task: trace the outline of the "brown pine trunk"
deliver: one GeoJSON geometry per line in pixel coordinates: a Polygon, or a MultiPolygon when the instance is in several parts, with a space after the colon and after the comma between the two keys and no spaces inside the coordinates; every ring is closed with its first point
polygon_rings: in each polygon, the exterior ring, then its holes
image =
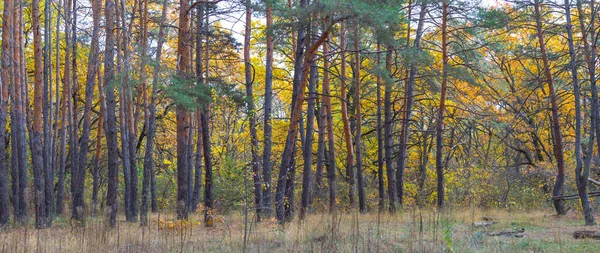
{"type": "MultiPolygon", "coordinates": [[[[315,55],[318,48],[327,38],[330,32],[329,27],[326,28],[317,41],[304,53],[304,46],[298,46],[296,52],[295,69],[293,82],[293,86],[296,87],[297,94],[293,95],[291,117],[282,158],[276,191],[276,215],[279,222],[284,222],[286,217],[285,214],[284,197],[287,189],[291,188],[286,179],[289,172],[293,170],[294,163],[292,158],[295,152],[295,143],[298,131],[299,124],[301,116],[302,106],[304,100],[305,92],[309,70],[310,60],[315,55]]],[[[300,27],[298,34],[298,41],[304,41],[306,34],[306,27],[300,27]]],[[[301,7],[305,9],[308,5],[306,0],[301,0],[301,7]]],[[[292,205],[292,200],[288,200],[287,204],[292,205]]],[[[294,192],[287,190],[292,194],[294,192]]]]}
{"type": "MultiPolygon", "coordinates": [[[[178,104],[176,110],[177,132],[177,219],[187,219],[188,199],[188,191],[187,186],[189,183],[186,176],[188,167],[187,163],[188,159],[187,154],[188,148],[189,132],[188,128],[190,123],[189,116],[186,109],[180,104],[178,104]]],[[[189,66],[190,48],[190,33],[189,28],[190,24],[189,13],[189,0],[180,0],[179,25],[177,52],[177,69],[179,77],[183,80],[189,79],[190,70],[189,66]]]]}
{"type": "MultiPolygon", "coordinates": [[[[545,80],[548,86],[551,101],[552,123],[552,131],[554,139],[554,154],[557,165],[557,174],[552,196],[562,196],[565,177],[564,172],[564,157],[562,143],[562,135],[560,131],[560,125],[559,121],[557,97],[553,82],[553,79],[546,50],[545,40],[543,35],[541,15],[540,10],[541,4],[539,0],[535,0],[534,7],[535,13],[536,31],[542,59],[543,63],[545,80]]],[[[565,215],[567,211],[563,200],[552,200],[558,215],[565,215]]]]}
{"type": "Polygon", "coordinates": [[[32,21],[34,52],[34,94],[33,129],[31,136],[31,154],[33,170],[34,184],[34,194],[35,222],[36,228],[42,228],[47,225],[44,177],[44,166],[42,142],[43,132],[43,106],[44,102],[43,91],[43,72],[42,49],[42,38],[40,26],[40,0],[32,0],[32,21]]]}

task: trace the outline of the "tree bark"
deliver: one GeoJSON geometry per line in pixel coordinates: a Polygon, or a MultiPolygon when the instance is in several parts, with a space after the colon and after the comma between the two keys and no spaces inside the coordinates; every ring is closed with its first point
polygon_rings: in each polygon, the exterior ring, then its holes
{"type": "Polygon", "coordinates": [[[31,153],[34,182],[34,194],[35,222],[36,228],[41,228],[46,227],[47,223],[44,178],[44,173],[45,169],[43,157],[43,106],[44,102],[43,91],[43,72],[42,49],[42,38],[40,26],[40,0],[32,0],[32,21],[34,52],[34,103],[33,130],[31,134],[31,153]]]}
{"type": "MultiPolygon", "coordinates": [[[[408,72],[408,78],[406,82],[405,91],[406,102],[405,105],[404,117],[402,123],[400,139],[398,164],[396,172],[396,188],[398,196],[398,204],[402,207],[404,196],[404,171],[405,171],[410,133],[410,127],[412,119],[412,113],[414,102],[414,89],[416,77],[418,71],[418,67],[416,63],[412,63],[408,72]]],[[[427,3],[423,1],[420,6],[421,10],[420,11],[418,23],[413,46],[417,52],[421,52],[420,43],[423,31],[425,17],[427,10],[426,11],[427,3]]],[[[409,38],[407,38],[407,46],[409,46],[409,38]]]]}
{"type": "MultiPolygon", "coordinates": [[[[13,78],[12,71],[14,64],[11,58],[12,54],[14,40],[12,36],[13,27],[12,13],[15,3],[11,0],[5,0],[3,5],[2,38],[1,72],[0,105],[0,229],[6,229],[10,224],[10,198],[8,190],[8,169],[6,149],[6,120],[8,100],[8,88],[13,86],[13,78]]],[[[13,193],[13,197],[16,197],[15,190],[19,186],[12,184],[13,193]]],[[[18,210],[18,208],[15,208],[15,218],[18,210]]],[[[18,199],[13,199],[13,201],[18,202],[18,199]]],[[[16,181],[13,178],[13,183],[16,181]]]]}
{"type": "MultiPolygon", "coordinates": [[[[308,83],[308,91],[309,93],[306,99],[308,103],[306,121],[306,133],[303,145],[303,172],[302,191],[301,200],[300,219],[304,220],[308,211],[311,200],[312,186],[312,179],[313,175],[312,170],[313,157],[312,151],[314,131],[315,108],[316,92],[316,85],[318,73],[318,67],[316,63],[315,57],[310,59],[310,75],[308,83]]],[[[311,40],[311,44],[316,43],[317,37],[313,34],[310,38],[306,38],[311,40]]],[[[311,32],[317,32],[316,26],[312,24],[311,32]]],[[[313,13],[313,20],[317,19],[316,15],[313,13]]]]}
{"type": "Polygon", "coordinates": [[[264,105],[264,110],[263,143],[264,143],[262,167],[263,177],[262,207],[263,215],[266,217],[270,217],[272,213],[271,185],[272,171],[271,152],[272,154],[272,134],[271,117],[273,102],[272,103],[273,93],[273,88],[272,84],[273,74],[273,54],[274,50],[273,37],[271,31],[273,24],[272,9],[271,5],[267,2],[266,13],[266,27],[267,31],[266,40],[266,49],[265,82],[264,105]]]}
{"type": "MultiPolygon", "coordinates": [[[[543,65],[543,69],[545,77],[545,82],[547,83],[550,94],[551,101],[552,121],[552,131],[554,139],[554,154],[557,165],[557,174],[552,196],[561,196],[563,192],[564,180],[564,156],[562,146],[562,135],[560,131],[560,127],[558,111],[557,97],[554,86],[551,71],[549,64],[542,27],[542,23],[540,9],[541,4],[539,0],[535,0],[534,6],[535,14],[536,29],[543,65]]],[[[554,200],[553,202],[557,214],[561,215],[565,215],[567,211],[563,200],[554,200]]]]}
{"type": "MultiPolygon", "coordinates": [[[[381,100],[381,75],[378,70],[376,78],[376,117],[377,123],[376,127],[377,133],[377,162],[378,170],[377,168],[378,188],[378,201],[379,211],[383,212],[385,205],[385,191],[383,171],[384,162],[383,151],[383,132],[381,100]]],[[[379,67],[381,63],[381,46],[378,40],[376,48],[377,49],[376,62],[377,66],[379,67]]]]}
{"type": "MultiPolygon", "coordinates": [[[[580,88],[577,77],[577,70],[575,49],[573,43],[573,38],[570,13],[570,2],[565,0],[565,14],[567,17],[567,24],[569,39],[569,52],[571,56],[571,64],[576,105],[576,158],[577,162],[576,171],[576,183],[582,206],[586,225],[594,225],[596,224],[587,189],[590,165],[593,153],[594,139],[595,135],[598,100],[597,90],[595,78],[595,52],[590,47],[585,30],[586,26],[583,13],[582,0],[577,0],[577,9],[579,14],[580,28],[582,28],[582,42],[584,46],[585,59],[588,66],[588,74],[592,93],[591,118],[591,128],[589,132],[590,133],[585,162],[581,156],[581,138],[580,134],[581,122],[580,88]]],[[[592,10],[590,24],[590,36],[595,39],[595,2],[592,0],[590,3],[590,9],[592,10]]]]}
{"type": "Polygon", "coordinates": [[[444,206],[444,197],[445,193],[444,182],[444,166],[442,157],[443,143],[444,117],[447,86],[448,78],[448,33],[447,29],[448,13],[448,4],[447,0],[443,0],[442,3],[442,72],[442,82],[441,86],[439,107],[437,115],[436,130],[436,163],[437,185],[437,207],[441,210],[444,206]]]}
{"type": "Polygon", "coordinates": [[[396,209],[395,200],[396,196],[395,181],[393,163],[393,139],[392,135],[393,127],[393,118],[391,96],[394,82],[391,80],[392,76],[392,55],[394,51],[393,46],[389,45],[387,46],[386,61],[386,74],[390,76],[385,80],[384,103],[384,140],[385,154],[386,174],[388,182],[387,186],[389,203],[389,213],[395,213],[396,209]]]}
{"type": "Polygon", "coordinates": [[[356,124],[355,141],[356,163],[356,171],[358,188],[359,210],[362,213],[367,212],[366,205],[365,195],[364,184],[365,186],[362,169],[362,150],[361,146],[362,128],[361,94],[361,80],[360,78],[361,62],[359,43],[360,43],[359,36],[359,28],[358,24],[355,24],[354,45],[355,54],[354,65],[354,74],[353,74],[355,85],[355,112],[356,124]]]}
{"type": "Polygon", "coordinates": [[[249,127],[251,147],[251,162],[250,166],[252,170],[252,176],[254,184],[254,201],[256,212],[256,220],[260,222],[261,218],[261,183],[258,156],[258,140],[256,128],[256,114],[254,106],[253,83],[254,80],[252,68],[250,61],[250,48],[252,12],[250,0],[246,0],[245,26],[244,41],[244,55],[246,96],[247,112],[249,120],[249,127]]]}
{"type": "Polygon", "coordinates": [[[115,2],[112,0],[106,0],[105,5],[105,28],[106,32],[105,45],[104,72],[106,107],[106,120],[105,129],[107,144],[108,172],[107,211],[109,215],[109,225],[114,228],[116,225],[116,219],[118,207],[117,197],[118,185],[118,157],[116,116],[115,112],[116,108],[114,86],[115,77],[114,68],[114,32],[115,24],[114,20],[115,14],[115,2]]]}
{"type": "Polygon", "coordinates": [[[349,201],[352,206],[354,205],[355,197],[355,186],[354,163],[354,154],[352,142],[352,138],[348,113],[348,99],[346,81],[346,35],[345,22],[342,22],[340,30],[340,45],[341,55],[340,78],[340,84],[341,82],[340,90],[341,110],[343,126],[345,146],[346,150],[346,178],[349,185],[349,201]]]}
{"type": "MultiPolygon", "coordinates": [[[[326,118],[326,124],[328,147],[328,156],[327,175],[329,191],[329,210],[331,214],[335,214],[336,210],[336,168],[335,143],[333,125],[333,118],[331,101],[330,80],[329,70],[330,70],[330,60],[324,57],[323,72],[323,105],[326,118]]],[[[328,36],[323,44],[323,55],[327,55],[329,53],[328,36]]]]}

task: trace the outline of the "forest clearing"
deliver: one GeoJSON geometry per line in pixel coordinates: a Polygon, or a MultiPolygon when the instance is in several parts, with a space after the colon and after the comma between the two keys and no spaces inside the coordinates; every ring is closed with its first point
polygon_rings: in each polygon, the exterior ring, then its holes
{"type": "Polygon", "coordinates": [[[1,0],[0,111],[0,252],[517,252],[600,252],[600,231],[596,219],[600,206],[600,99],[598,95],[600,4],[593,0],[109,0],[1,0]]]}

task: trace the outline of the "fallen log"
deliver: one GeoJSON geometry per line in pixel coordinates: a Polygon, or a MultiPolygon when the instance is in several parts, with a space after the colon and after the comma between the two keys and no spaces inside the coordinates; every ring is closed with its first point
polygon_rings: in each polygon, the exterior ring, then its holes
{"type": "Polygon", "coordinates": [[[492,221],[485,221],[483,222],[474,222],[473,225],[475,227],[486,227],[494,225],[499,223],[498,222],[492,221]]]}
{"type": "Polygon", "coordinates": [[[593,231],[583,230],[581,231],[576,231],[573,233],[573,237],[576,239],[600,239],[600,232],[596,231],[593,231]]]}
{"type": "MultiPolygon", "coordinates": [[[[572,195],[554,196],[550,199],[555,200],[566,200],[577,199],[579,198],[579,194],[570,194],[572,195]]],[[[590,197],[595,197],[600,196],[600,191],[595,191],[593,192],[589,192],[588,195],[590,197]]]]}
{"type": "Polygon", "coordinates": [[[511,237],[522,238],[526,236],[524,228],[519,228],[521,229],[507,231],[491,232],[487,233],[487,236],[498,236],[511,237]]]}

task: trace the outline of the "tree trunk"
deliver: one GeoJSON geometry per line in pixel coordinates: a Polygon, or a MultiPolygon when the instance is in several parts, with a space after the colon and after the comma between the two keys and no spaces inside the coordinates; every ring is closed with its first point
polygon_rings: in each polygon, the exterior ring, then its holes
{"type": "Polygon", "coordinates": [[[353,166],[354,161],[351,131],[350,126],[348,112],[348,99],[346,81],[346,34],[344,21],[341,25],[340,36],[341,63],[340,70],[340,84],[341,82],[340,90],[341,110],[343,126],[345,146],[346,150],[346,178],[349,185],[349,201],[352,206],[354,205],[355,197],[355,178],[353,166]]]}
{"type": "Polygon", "coordinates": [[[436,163],[437,185],[437,207],[441,210],[444,206],[444,195],[445,191],[444,186],[444,166],[442,157],[443,143],[444,118],[446,94],[448,78],[448,72],[447,68],[448,62],[448,33],[447,29],[448,13],[448,4],[447,0],[443,0],[442,5],[442,78],[439,107],[437,115],[436,130],[436,163]]]}
{"type": "MultiPolygon", "coordinates": [[[[557,169],[558,169],[555,183],[553,191],[553,196],[561,196],[563,192],[564,180],[564,157],[562,147],[562,136],[560,129],[558,110],[557,97],[554,86],[551,71],[549,64],[542,27],[542,23],[540,9],[541,4],[539,0],[535,0],[534,8],[535,10],[535,14],[536,30],[544,69],[545,81],[547,83],[550,94],[551,101],[552,121],[552,132],[554,139],[554,154],[557,164],[557,169]]],[[[564,204],[564,201],[560,200],[552,200],[558,215],[565,215],[567,211],[564,204]]]]}
{"type": "MultiPolygon", "coordinates": [[[[384,161],[383,152],[383,131],[381,103],[381,76],[378,70],[376,80],[376,107],[377,111],[376,112],[377,124],[376,128],[377,132],[377,162],[378,170],[377,168],[378,188],[378,200],[379,212],[383,211],[385,207],[385,190],[383,172],[384,161]]],[[[379,67],[381,63],[381,48],[379,40],[377,43],[377,48],[376,63],[379,67]]]]}
{"type": "MultiPolygon", "coordinates": [[[[408,73],[408,77],[405,88],[405,93],[406,101],[404,110],[404,117],[402,122],[398,163],[396,174],[396,188],[398,196],[398,203],[401,207],[403,205],[404,191],[404,171],[405,171],[410,133],[410,127],[412,119],[412,113],[414,102],[414,89],[416,77],[418,71],[418,67],[414,62],[410,67],[408,73]]],[[[420,8],[421,8],[413,47],[420,53],[420,43],[422,35],[427,4],[426,2],[422,2],[420,8]]],[[[409,37],[407,37],[407,46],[409,46],[409,37]]]]}
{"type": "MultiPolygon", "coordinates": [[[[187,154],[188,148],[190,120],[186,109],[179,103],[176,108],[177,128],[177,219],[187,219],[188,199],[188,191],[187,186],[189,183],[187,179],[188,159],[187,154]]],[[[185,81],[183,85],[188,84],[185,80],[189,79],[190,69],[189,62],[190,52],[189,9],[189,0],[180,0],[179,23],[179,27],[177,47],[177,71],[180,78],[185,81]]]]}
{"type": "Polygon", "coordinates": [[[105,129],[107,144],[108,174],[107,209],[109,216],[110,226],[114,228],[116,225],[116,219],[118,207],[117,197],[118,185],[118,159],[116,115],[115,112],[116,108],[114,86],[113,84],[115,76],[114,63],[114,31],[115,25],[114,21],[115,13],[115,2],[112,0],[106,0],[105,5],[105,26],[106,32],[105,45],[104,74],[104,80],[106,84],[105,92],[106,104],[106,120],[105,129]]]}
{"type": "MultiPolygon", "coordinates": [[[[295,149],[296,145],[295,145],[302,109],[298,102],[303,102],[304,96],[304,90],[301,84],[306,82],[300,79],[303,77],[303,60],[305,49],[306,30],[309,28],[305,25],[301,25],[298,27],[297,38],[297,46],[295,47],[294,62],[293,92],[292,97],[292,111],[290,115],[290,124],[287,135],[277,182],[275,199],[276,219],[283,224],[285,216],[285,206],[289,201],[285,202],[285,196],[288,189],[287,180],[289,171],[292,170],[295,149]]],[[[300,0],[301,8],[308,8],[308,0],[300,0]]]]}
{"type": "MultiPolygon", "coordinates": [[[[210,138],[210,130],[209,126],[210,120],[210,105],[208,102],[202,109],[202,131],[203,151],[205,167],[205,181],[204,202],[205,208],[204,217],[205,225],[210,227],[214,225],[212,214],[213,212],[213,195],[212,186],[213,182],[212,163],[212,158],[210,138]]],[[[205,32],[206,36],[205,49],[205,80],[207,81],[204,85],[208,88],[209,72],[209,61],[210,59],[209,54],[210,50],[209,37],[209,6],[207,3],[205,13],[205,32]]]]}
{"type": "MultiPolygon", "coordinates": [[[[310,77],[308,83],[308,91],[309,93],[306,99],[308,103],[306,121],[306,131],[305,140],[303,144],[303,172],[302,191],[301,200],[300,219],[303,220],[306,216],[311,201],[312,185],[312,166],[313,156],[312,151],[314,131],[315,107],[315,101],[317,96],[316,87],[318,72],[318,67],[314,57],[310,59],[310,77]]],[[[314,34],[310,38],[312,44],[316,42],[317,38],[314,34]]],[[[310,30],[313,32],[317,31],[316,26],[311,24],[312,29],[310,30]]],[[[316,15],[313,15],[313,20],[317,19],[316,15]]]]}
{"type": "Polygon", "coordinates": [[[44,66],[43,73],[44,84],[43,91],[44,102],[43,109],[44,130],[43,135],[43,152],[44,168],[45,202],[48,227],[52,224],[55,210],[54,204],[54,170],[52,162],[52,151],[55,147],[52,135],[53,124],[52,123],[53,114],[52,107],[52,52],[52,31],[51,26],[52,16],[50,0],[45,0],[44,5],[44,38],[43,61],[44,66]]]}
{"type": "MultiPolygon", "coordinates": [[[[576,138],[576,157],[577,161],[576,172],[576,183],[584,214],[586,225],[594,225],[596,224],[587,189],[587,185],[591,160],[592,158],[596,125],[596,120],[598,108],[598,98],[595,78],[595,50],[591,49],[587,37],[587,32],[582,33],[582,42],[584,46],[585,59],[588,66],[588,74],[592,93],[591,118],[591,128],[589,132],[590,133],[585,162],[581,156],[581,138],[580,134],[581,122],[581,112],[579,84],[577,78],[577,73],[576,56],[574,47],[570,14],[570,2],[565,0],[565,13],[567,17],[568,24],[569,44],[569,50],[571,57],[571,64],[573,79],[576,104],[576,138]]],[[[595,39],[595,11],[594,0],[590,1],[590,8],[592,11],[590,25],[590,36],[595,39]]],[[[580,28],[585,31],[586,26],[583,13],[582,0],[577,0],[577,9],[579,14],[580,28]]]]}
{"type": "MultiPolygon", "coordinates": [[[[6,149],[6,121],[8,98],[8,88],[12,87],[13,81],[12,69],[14,68],[14,64],[11,59],[14,41],[13,34],[13,27],[12,13],[15,3],[11,0],[5,0],[3,5],[2,38],[2,61],[1,68],[0,109],[0,229],[6,229],[10,224],[10,198],[8,190],[8,169],[6,149]]],[[[13,193],[13,197],[16,197],[15,190],[19,186],[12,184],[13,193]]],[[[15,208],[15,216],[16,218],[18,209],[15,208]]],[[[15,203],[19,199],[13,199],[15,203]]],[[[13,178],[13,183],[16,181],[13,178]]]]}
{"type": "Polygon", "coordinates": [[[93,181],[92,185],[92,215],[96,216],[98,212],[98,196],[100,184],[100,160],[102,152],[102,142],[104,118],[106,111],[105,107],[104,90],[102,83],[100,72],[100,67],[98,63],[98,67],[96,72],[98,80],[98,89],[100,108],[98,120],[95,155],[93,168],[92,173],[92,177],[93,181]]]}
{"type": "Polygon", "coordinates": [[[42,38],[40,26],[40,0],[32,0],[32,21],[34,52],[34,103],[33,130],[30,135],[31,141],[31,154],[33,170],[34,184],[34,199],[35,213],[36,217],[35,222],[36,228],[42,228],[47,225],[44,177],[45,166],[44,166],[42,141],[43,135],[43,104],[45,103],[43,95],[43,72],[42,49],[42,38]]]}
{"type": "MultiPolygon", "coordinates": [[[[328,157],[327,176],[329,187],[329,209],[331,214],[335,214],[336,210],[336,168],[335,143],[333,125],[333,118],[331,101],[330,82],[329,70],[330,70],[330,60],[324,57],[323,72],[323,101],[324,113],[326,116],[326,125],[328,144],[328,157]]],[[[327,55],[329,53],[328,36],[323,44],[323,55],[327,55]]]]}
{"type": "MultiPolygon", "coordinates": [[[[271,158],[272,148],[272,132],[271,119],[272,107],[273,89],[272,85],[273,73],[273,57],[274,47],[272,34],[268,32],[266,36],[266,58],[264,108],[264,112],[263,141],[264,145],[263,154],[263,160],[262,164],[263,168],[263,178],[262,207],[264,216],[269,217],[272,215],[271,182],[272,166],[271,158]]],[[[267,2],[266,13],[266,27],[267,31],[271,30],[273,25],[272,8],[267,2]]]]}
{"type": "Polygon", "coordinates": [[[80,168],[73,168],[73,170],[78,169],[78,176],[75,182],[76,183],[75,192],[73,199],[75,212],[73,214],[73,218],[78,221],[83,222],[84,220],[83,212],[84,204],[84,186],[87,164],[88,145],[90,136],[91,124],[91,118],[90,114],[92,109],[94,84],[96,80],[96,71],[98,68],[99,37],[100,31],[100,16],[101,2],[96,0],[92,1],[92,17],[93,21],[92,36],[90,51],[88,59],[88,66],[86,76],[86,83],[85,100],[83,118],[83,126],[80,146],[79,161],[80,168]]]}
{"type": "Polygon", "coordinates": [[[389,212],[394,214],[396,210],[395,203],[396,194],[393,162],[393,140],[392,136],[393,126],[393,118],[391,96],[394,82],[392,80],[392,61],[393,47],[390,45],[387,46],[386,61],[386,74],[389,75],[385,80],[384,103],[384,140],[385,156],[386,174],[388,182],[387,186],[389,203],[389,212]]]}
{"type": "Polygon", "coordinates": [[[361,146],[362,128],[361,94],[361,81],[360,77],[361,63],[359,43],[359,29],[358,24],[355,24],[354,48],[355,52],[354,69],[354,74],[353,74],[355,85],[355,113],[356,123],[355,142],[356,162],[356,166],[358,189],[359,209],[361,213],[365,213],[367,211],[366,206],[365,194],[364,185],[364,180],[362,172],[362,150],[361,146]]]}
{"type": "Polygon", "coordinates": [[[254,199],[256,211],[256,220],[261,221],[261,183],[258,156],[258,139],[256,129],[256,114],[254,106],[253,91],[253,84],[254,78],[252,68],[250,61],[250,48],[252,11],[250,0],[246,0],[246,14],[244,40],[244,55],[246,96],[247,112],[249,120],[249,127],[251,147],[251,162],[250,166],[252,169],[252,176],[254,184],[254,199]]]}
{"type": "MultiPolygon", "coordinates": [[[[308,49],[305,56],[304,47],[307,27],[302,26],[298,31],[298,46],[296,50],[295,60],[293,85],[297,94],[293,95],[292,105],[292,109],[290,117],[290,126],[289,126],[282,158],[276,191],[276,214],[277,218],[280,223],[284,223],[284,197],[288,186],[286,181],[288,173],[292,170],[293,165],[293,155],[295,152],[295,144],[304,98],[310,61],[315,54],[319,46],[325,41],[329,34],[329,28],[325,29],[318,40],[308,49]]],[[[301,0],[301,8],[307,8],[308,4],[307,0],[301,0]]],[[[288,204],[293,203],[288,200],[288,204]]]]}

